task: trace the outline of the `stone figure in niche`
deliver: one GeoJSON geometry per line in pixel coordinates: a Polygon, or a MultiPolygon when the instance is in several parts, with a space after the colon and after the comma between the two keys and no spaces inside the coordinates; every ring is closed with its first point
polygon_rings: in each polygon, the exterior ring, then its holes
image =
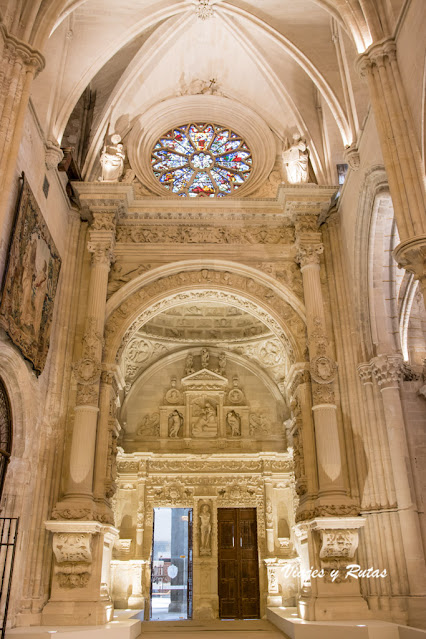
{"type": "Polygon", "coordinates": [[[193,409],[199,408],[197,414],[194,414],[194,418],[192,421],[192,434],[197,437],[213,437],[217,435],[218,421],[216,408],[208,399],[205,403],[204,407],[194,403],[193,409]]]}
{"type": "Polygon", "coordinates": [[[114,182],[119,180],[123,173],[125,156],[123,144],[121,142],[121,136],[117,134],[113,134],[110,139],[110,143],[104,145],[100,159],[102,170],[102,176],[99,181],[110,182],[114,182]]]}
{"type": "Polygon", "coordinates": [[[227,413],[226,420],[227,425],[229,430],[232,437],[239,437],[241,434],[241,418],[239,414],[234,410],[232,410],[227,413]]]}
{"type": "Polygon", "coordinates": [[[293,133],[293,143],[284,150],[282,154],[283,161],[286,171],[288,182],[292,184],[307,183],[309,180],[309,153],[306,145],[306,141],[302,140],[299,133],[293,133]]]}
{"type": "Polygon", "coordinates": [[[174,410],[169,416],[168,420],[169,434],[169,438],[178,438],[184,421],[183,415],[177,410],[174,410]]]}
{"type": "Polygon", "coordinates": [[[212,528],[211,521],[211,513],[210,508],[208,504],[203,504],[200,509],[200,515],[199,513],[200,523],[200,554],[207,555],[211,553],[211,532],[212,528]]]}
{"type": "Polygon", "coordinates": [[[185,376],[191,375],[195,372],[194,365],[194,359],[192,354],[188,354],[185,361],[185,376]]]}
{"type": "Polygon", "coordinates": [[[224,377],[225,373],[226,365],[227,361],[226,359],[226,355],[223,351],[219,354],[218,361],[218,368],[216,372],[224,377]]]}
{"type": "Polygon", "coordinates": [[[204,368],[208,368],[209,360],[209,353],[207,349],[205,348],[203,348],[201,352],[201,367],[204,368]]]}

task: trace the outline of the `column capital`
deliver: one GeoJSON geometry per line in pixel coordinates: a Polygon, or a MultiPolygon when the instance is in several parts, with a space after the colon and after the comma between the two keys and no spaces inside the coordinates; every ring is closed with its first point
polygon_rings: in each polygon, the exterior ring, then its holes
{"type": "Polygon", "coordinates": [[[394,251],[394,257],[398,264],[398,268],[403,268],[414,275],[414,278],[418,280],[423,284],[426,279],[426,235],[424,235],[411,238],[399,244],[394,251]]]}
{"type": "Polygon", "coordinates": [[[362,363],[357,366],[358,373],[361,381],[364,385],[373,383],[373,373],[371,363],[367,362],[363,363],[362,363]]]}
{"type": "Polygon", "coordinates": [[[296,262],[299,263],[302,270],[307,267],[320,264],[320,256],[324,250],[324,245],[321,243],[315,243],[311,244],[299,243],[297,249],[296,262]]]}
{"type": "Polygon", "coordinates": [[[365,77],[372,72],[373,67],[385,66],[386,62],[396,60],[396,41],[392,38],[386,38],[386,39],[372,45],[361,55],[359,57],[356,62],[356,67],[358,72],[361,77],[365,77]]]}
{"type": "Polygon", "coordinates": [[[382,388],[387,388],[398,387],[403,377],[403,360],[402,355],[398,354],[392,355],[381,355],[372,359],[371,362],[371,366],[372,372],[376,378],[378,385],[382,388]]]}
{"type": "Polygon", "coordinates": [[[35,76],[43,70],[45,66],[45,58],[40,52],[33,48],[27,43],[10,34],[4,24],[0,22],[0,34],[4,42],[7,53],[15,58],[20,60],[22,64],[30,70],[33,70],[35,76]]]}

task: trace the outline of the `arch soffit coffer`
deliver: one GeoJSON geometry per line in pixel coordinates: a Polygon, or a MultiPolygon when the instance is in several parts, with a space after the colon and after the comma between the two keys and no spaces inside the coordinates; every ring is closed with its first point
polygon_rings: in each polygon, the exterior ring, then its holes
{"type": "Polygon", "coordinates": [[[139,286],[133,286],[133,292],[118,304],[114,303],[112,297],[109,303],[110,307],[107,311],[108,318],[106,324],[106,361],[112,363],[123,346],[148,320],[169,308],[193,301],[221,302],[245,310],[264,323],[283,344],[290,363],[303,360],[306,341],[305,322],[279,291],[279,286],[269,287],[264,280],[260,283],[251,277],[237,273],[229,268],[205,265],[201,269],[199,262],[184,270],[180,269],[168,274],[153,279],[149,282],[142,276],[143,282],[139,281],[139,286]]]}
{"type": "MultiPolygon", "coordinates": [[[[142,389],[144,382],[160,370],[184,358],[189,354],[196,355],[200,353],[200,347],[189,346],[172,353],[166,355],[139,373],[132,383],[132,387],[126,395],[120,410],[122,414],[131,398],[133,393],[137,391],[138,386],[142,389]]],[[[277,385],[259,365],[236,353],[231,351],[226,351],[227,360],[245,368],[251,372],[263,382],[278,403],[285,405],[285,401],[277,385]]],[[[222,352],[221,348],[208,346],[210,354],[217,357],[222,352]]]]}

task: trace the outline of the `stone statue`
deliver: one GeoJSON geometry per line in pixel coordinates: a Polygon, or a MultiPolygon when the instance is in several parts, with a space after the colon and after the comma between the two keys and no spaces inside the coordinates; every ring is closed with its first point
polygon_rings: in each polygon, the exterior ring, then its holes
{"type": "Polygon", "coordinates": [[[309,153],[306,145],[306,141],[301,139],[300,133],[293,133],[293,143],[286,149],[282,152],[282,157],[287,176],[288,183],[294,184],[307,183],[309,180],[309,153]]]}
{"type": "Polygon", "coordinates": [[[200,509],[200,515],[199,513],[200,523],[200,554],[210,554],[211,550],[211,532],[212,528],[211,521],[211,515],[210,508],[208,504],[203,504],[200,509]]]}
{"type": "Polygon", "coordinates": [[[221,352],[218,357],[218,368],[216,372],[221,375],[225,375],[226,364],[227,362],[226,358],[226,354],[227,353],[221,352]]]}
{"type": "Polygon", "coordinates": [[[185,376],[192,375],[195,371],[193,365],[194,361],[193,356],[192,354],[188,354],[185,361],[185,376]]]}
{"type": "Polygon", "coordinates": [[[114,182],[119,180],[123,173],[125,156],[123,144],[121,142],[121,136],[117,134],[112,134],[110,144],[105,144],[101,154],[100,161],[102,168],[102,176],[99,181],[108,182],[114,182]]]}
{"type": "Polygon", "coordinates": [[[232,410],[227,413],[226,420],[227,425],[231,432],[231,437],[239,437],[241,434],[241,420],[240,415],[233,410],[232,410]]]}
{"type": "Polygon", "coordinates": [[[177,438],[183,425],[184,419],[182,414],[178,410],[174,410],[169,416],[168,420],[169,432],[169,438],[177,438]]]}
{"type": "Polygon", "coordinates": [[[203,348],[201,352],[201,367],[204,368],[208,368],[209,360],[209,353],[207,349],[205,348],[203,348]]]}

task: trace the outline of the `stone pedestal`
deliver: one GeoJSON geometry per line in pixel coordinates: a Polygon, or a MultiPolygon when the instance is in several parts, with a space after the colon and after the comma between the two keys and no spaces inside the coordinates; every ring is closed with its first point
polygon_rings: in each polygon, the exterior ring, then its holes
{"type": "Polygon", "coordinates": [[[118,534],[118,530],[110,526],[91,521],[74,522],[48,521],[45,525],[53,534],[54,565],[50,600],[43,610],[41,622],[45,625],[98,625],[107,623],[112,619],[113,605],[109,596],[110,566],[113,544],[118,534]]]}
{"type": "Polygon", "coordinates": [[[348,576],[348,565],[357,564],[355,556],[358,545],[358,530],[365,525],[365,519],[360,517],[345,518],[323,517],[298,525],[297,533],[302,559],[302,594],[298,603],[298,611],[301,618],[313,620],[332,620],[358,618],[366,618],[370,616],[367,603],[360,594],[359,580],[348,576]],[[306,563],[307,555],[309,556],[309,567],[306,563]]]}

